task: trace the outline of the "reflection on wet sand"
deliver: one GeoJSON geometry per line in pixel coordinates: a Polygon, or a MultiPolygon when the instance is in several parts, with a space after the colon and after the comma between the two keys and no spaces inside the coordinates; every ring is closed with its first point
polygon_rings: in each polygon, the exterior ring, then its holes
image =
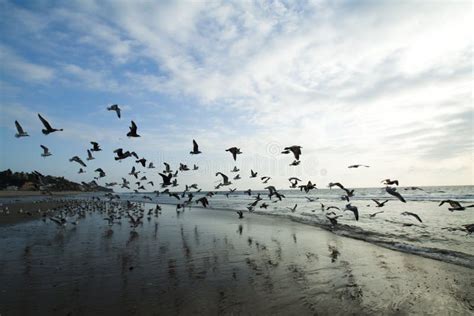
{"type": "Polygon", "coordinates": [[[159,217],[152,214],[150,219],[130,227],[127,219],[114,219],[114,225],[109,225],[101,212],[90,212],[75,226],[59,226],[39,220],[5,227],[0,231],[0,248],[5,251],[0,260],[1,314],[99,314],[103,313],[132,314],[371,314],[452,313],[465,316],[472,312],[473,296],[471,290],[474,278],[469,269],[384,249],[359,241],[338,237],[316,228],[278,219],[249,214],[239,220],[232,212],[205,210],[176,211],[166,205],[159,217]],[[415,296],[417,304],[411,303],[415,296]]]}

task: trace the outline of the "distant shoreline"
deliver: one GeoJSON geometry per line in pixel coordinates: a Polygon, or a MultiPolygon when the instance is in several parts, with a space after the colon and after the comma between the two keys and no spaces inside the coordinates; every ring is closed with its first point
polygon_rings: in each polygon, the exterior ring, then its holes
{"type": "MultiPolygon", "coordinates": [[[[4,191],[0,191],[0,197],[14,197],[35,196],[49,196],[51,195],[45,194],[41,191],[10,191],[6,190],[4,191]]],[[[71,195],[75,195],[83,193],[87,193],[88,192],[80,191],[53,191],[51,192],[52,196],[60,196],[71,195]]]]}

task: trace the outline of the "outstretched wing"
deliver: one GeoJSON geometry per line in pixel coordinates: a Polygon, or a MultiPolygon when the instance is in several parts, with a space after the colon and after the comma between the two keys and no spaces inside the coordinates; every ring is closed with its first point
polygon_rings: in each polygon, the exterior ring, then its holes
{"type": "Polygon", "coordinates": [[[46,129],[49,130],[53,129],[52,128],[48,121],[46,121],[38,112],[38,116],[41,121],[46,129]]]}
{"type": "Polygon", "coordinates": [[[197,142],[193,139],[193,151],[196,152],[198,151],[198,146],[197,142]]]}
{"type": "Polygon", "coordinates": [[[42,145],[39,146],[43,149],[45,155],[48,151],[48,148],[46,146],[42,145]]]}
{"type": "Polygon", "coordinates": [[[24,132],[23,128],[21,126],[18,121],[15,121],[16,128],[18,132],[18,134],[23,134],[24,132]]]}

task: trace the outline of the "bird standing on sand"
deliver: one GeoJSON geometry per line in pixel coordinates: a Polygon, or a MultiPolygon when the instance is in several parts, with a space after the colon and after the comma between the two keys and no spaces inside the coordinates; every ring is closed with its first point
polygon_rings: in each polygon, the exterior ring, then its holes
{"type": "Polygon", "coordinates": [[[59,131],[63,131],[63,129],[58,129],[52,128],[48,121],[45,119],[38,113],[38,116],[41,121],[43,124],[45,128],[41,130],[44,135],[47,135],[54,132],[59,131]]]}
{"type": "Polygon", "coordinates": [[[384,189],[386,189],[386,192],[393,196],[397,197],[398,199],[404,203],[406,203],[405,199],[403,197],[400,193],[396,191],[396,188],[388,187],[388,186],[384,189]]]}
{"type": "Polygon", "coordinates": [[[236,147],[232,147],[225,150],[226,151],[227,151],[231,153],[233,157],[234,161],[236,161],[237,157],[238,154],[242,154],[243,153],[239,150],[241,149],[236,147]]]}
{"type": "Polygon", "coordinates": [[[141,136],[137,134],[137,126],[133,120],[131,122],[131,126],[129,127],[130,131],[127,134],[128,137],[139,137],[141,136]]]}
{"type": "Polygon", "coordinates": [[[15,120],[15,124],[17,131],[17,133],[15,135],[16,138],[25,137],[29,136],[28,133],[25,132],[22,127],[17,120],[16,122],[15,120]]]}
{"type": "Polygon", "coordinates": [[[39,146],[43,149],[43,153],[40,155],[43,157],[47,157],[52,155],[48,148],[46,146],[42,145],[39,146]]]}
{"type": "Polygon", "coordinates": [[[117,104],[114,104],[109,107],[107,107],[107,110],[110,111],[115,111],[119,119],[121,118],[121,110],[117,104]]]}
{"type": "Polygon", "coordinates": [[[193,138],[193,150],[189,153],[193,155],[196,154],[200,154],[201,152],[200,150],[199,152],[199,147],[196,141],[193,138]]]}

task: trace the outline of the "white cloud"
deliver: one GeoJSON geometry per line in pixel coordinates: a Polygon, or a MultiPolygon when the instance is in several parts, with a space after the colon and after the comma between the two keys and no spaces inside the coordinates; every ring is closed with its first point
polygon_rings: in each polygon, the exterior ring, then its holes
{"type": "Polygon", "coordinates": [[[53,79],[55,74],[54,70],[52,68],[45,66],[29,62],[21,57],[6,46],[0,44],[1,71],[9,74],[21,80],[28,81],[34,81],[38,82],[49,81],[53,79]]]}

